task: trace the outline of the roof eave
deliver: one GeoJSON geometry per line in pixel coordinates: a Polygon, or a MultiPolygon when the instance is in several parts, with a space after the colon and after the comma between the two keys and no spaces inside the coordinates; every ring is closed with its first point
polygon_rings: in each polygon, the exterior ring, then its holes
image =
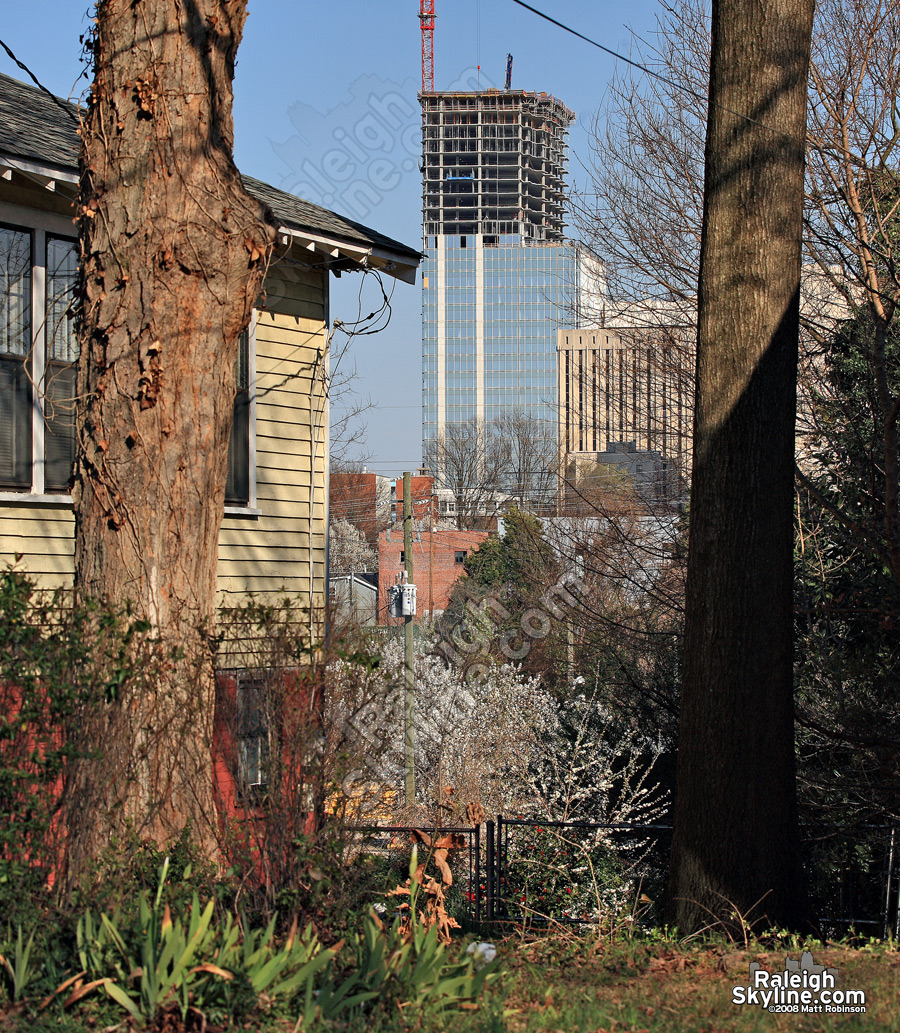
{"type": "Polygon", "coordinates": [[[0,153],[0,177],[9,180],[13,172],[17,173],[40,184],[50,191],[55,191],[59,187],[73,187],[78,185],[79,179],[77,172],[47,165],[17,156],[0,153]]]}
{"type": "Polygon", "coordinates": [[[376,270],[408,283],[415,285],[419,259],[406,254],[375,246],[365,246],[290,226],[280,226],[278,232],[296,245],[323,256],[326,264],[339,266],[346,269],[349,264],[352,268],[376,270]]]}

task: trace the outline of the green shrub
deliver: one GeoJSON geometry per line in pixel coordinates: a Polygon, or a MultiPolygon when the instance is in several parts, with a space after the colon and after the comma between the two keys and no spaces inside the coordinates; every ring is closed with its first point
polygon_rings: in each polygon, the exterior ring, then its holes
{"type": "Polygon", "coordinates": [[[22,571],[8,566],[0,571],[0,814],[0,912],[11,923],[29,922],[46,902],[43,891],[59,870],[62,844],[60,806],[66,775],[72,761],[86,755],[76,732],[88,709],[117,697],[125,681],[141,669],[140,648],[150,625],[134,618],[126,609],[74,603],[68,591],[40,592],[22,571]]]}

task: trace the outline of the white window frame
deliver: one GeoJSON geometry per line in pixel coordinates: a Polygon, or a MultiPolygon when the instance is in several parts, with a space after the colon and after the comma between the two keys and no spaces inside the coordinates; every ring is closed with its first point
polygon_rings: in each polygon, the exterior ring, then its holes
{"type": "Polygon", "coordinates": [[[72,240],[76,237],[71,219],[56,213],[27,208],[0,201],[0,222],[8,227],[30,233],[32,252],[31,340],[32,385],[32,480],[30,490],[0,490],[0,501],[71,505],[71,496],[67,493],[46,493],[44,489],[44,435],[45,427],[42,392],[34,386],[43,384],[46,360],[45,310],[46,278],[46,245],[47,235],[72,240]]]}
{"type": "MultiPolygon", "coordinates": [[[[0,224],[29,233],[31,237],[32,259],[32,294],[31,299],[32,427],[31,488],[24,490],[0,489],[0,501],[24,504],[72,505],[71,493],[46,493],[45,488],[45,426],[42,392],[34,387],[43,383],[46,361],[46,236],[75,240],[71,217],[0,201],[0,224]]],[[[254,308],[248,330],[248,375],[250,399],[249,430],[249,497],[247,505],[226,505],[224,511],[226,516],[259,517],[257,490],[256,406],[257,398],[256,341],[257,313],[254,308]]]]}
{"type": "Polygon", "coordinates": [[[248,328],[248,378],[249,400],[248,497],[248,503],[244,505],[225,504],[224,511],[225,516],[258,517],[263,513],[258,506],[257,485],[257,457],[256,434],[257,399],[257,311],[254,307],[248,328]]]}

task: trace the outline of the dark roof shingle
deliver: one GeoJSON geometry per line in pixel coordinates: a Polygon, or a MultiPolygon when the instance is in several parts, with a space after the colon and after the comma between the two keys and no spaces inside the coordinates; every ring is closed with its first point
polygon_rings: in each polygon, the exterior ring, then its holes
{"type": "MultiPolygon", "coordinates": [[[[59,104],[40,90],[0,73],[0,155],[35,163],[57,170],[77,173],[80,142],[77,130],[78,106],[60,99],[59,104]],[[69,110],[74,118],[61,108],[60,104],[69,110]]],[[[420,252],[376,231],[249,176],[241,176],[249,193],[270,208],[280,224],[288,228],[315,233],[352,244],[382,249],[410,259],[414,265],[421,256],[420,252]]]]}
{"type": "Polygon", "coordinates": [[[77,132],[79,111],[77,106],[66,101],[59,100],[71,113],[71,117],[43,92],[0,73],[0,153],[63,170],[77,172],[80,141],[77,132]]]}

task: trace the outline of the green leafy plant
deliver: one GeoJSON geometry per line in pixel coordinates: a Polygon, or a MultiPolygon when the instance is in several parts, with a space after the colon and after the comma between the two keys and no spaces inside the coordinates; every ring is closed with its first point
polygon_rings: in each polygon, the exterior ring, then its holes
{"type": "Polygon", "coordinates": [[[437,924],[427,924],[419,912],[419,899],[423,892],[415,846],[410,861],[408,887],[398,888],[409,895],[409,902],[402,904],[391,925],[385,925],[373,908],[365,918],[362,931],[351,938],[350,972],[344,979],[334,974],[325,982],[314,999],[307,996],[297,1023],[297,1030],[310,1028],[317,1018],[333,1019],[341,1014],[364,1010],[371,1015],[377,1012],[389,1013],[412,1004],[425,1013],[455,1008],[474,1009],[485,986],[497,977],[498,959],[482,965],[472,954],[454,960],[449,945],[441,940],[441,927],[437,924]]]}
{"type": "Polygon", "coordinates": [[[101,975],[97,965],[109,960],[108,947],[113,947],[115,977],[102,975],[96,982],[114,1001],[124,1008],[138,1021],[149,1022],[165,1007],[176,1004],[184,1019],[191,1004],[191,985],[199,974],[211,974],[230,979],[230,974],[209,964],[191,965],[197,956],[207,953],[216,934],[210,928],[214,904],[211,900],[203,909],[194,895],[187,923],[172,918],[168,905],[160,906],[169,865],[166,861],[162,868],[155,898],[152,903],[146,890],[138,895],[138,918],[141,931],[136,948],[116,922],[116,916],[101,915],[99,925],[88,915],[79,923],[77,932],[79,952],[85,970],[101,975]]]}
{"type": "Polygon", "coordinates": [[[12,940],[11,929],[7,925],[7,934],[3,952],[0,952],[0,971],[8,988],[8,993],[13,1002],[18,1003],[23,999],[25,990],[33,980],[39,967],[32,963],[32,953],[34,945],[35,933],[31,934],[27,941],[24,940],[22,928],[19,924],[14,944],[12,940]],[[7,956],[12,954],[12,960],[7,956]]]}
{"type": "Polygon", "coordinates": [[[130,614],[126,608],[75,600],[70,591],[40,591],[24,572],[13,565],[0,569],[0,814],[0,912],[9,922],[31,925],[48,897],[48,887],[59,872],[63,841],[60,807],[72,762],[90,757],[80,733],[92,711],[119,697],[124,685],[149,670],[150,642],[149,625],[130,614]]]}
{"type": "Polygon", "coordinates": [[[306,1001],[312,1000],[314,978],[333,961],[335,950],[323,950],[311,926],[298,936],[296,922],[285,942],[276,942],[277,915],[264,929],[254,929],[229,914],[220,922],[214,921],[214,900],[202,907],[195,893],[185,919],[174,917],[163,899],[169,863],[163,862],[154,898],[145,889],[139,892],[136,918],[130,921],[118,908],[110,915],[85,912],[76,930],[79,962],[89,981],[76,988],[65,1003],[73,1004],[92,991],[101,989],[140,1024],[150,1022],[163,1011],[176,1009],[184,1020],[189,1010],[218,1017],[243,1015],[257,1008],[267,1009],[278,1003],[286,1005],[301,993],[306,1001]]]}

